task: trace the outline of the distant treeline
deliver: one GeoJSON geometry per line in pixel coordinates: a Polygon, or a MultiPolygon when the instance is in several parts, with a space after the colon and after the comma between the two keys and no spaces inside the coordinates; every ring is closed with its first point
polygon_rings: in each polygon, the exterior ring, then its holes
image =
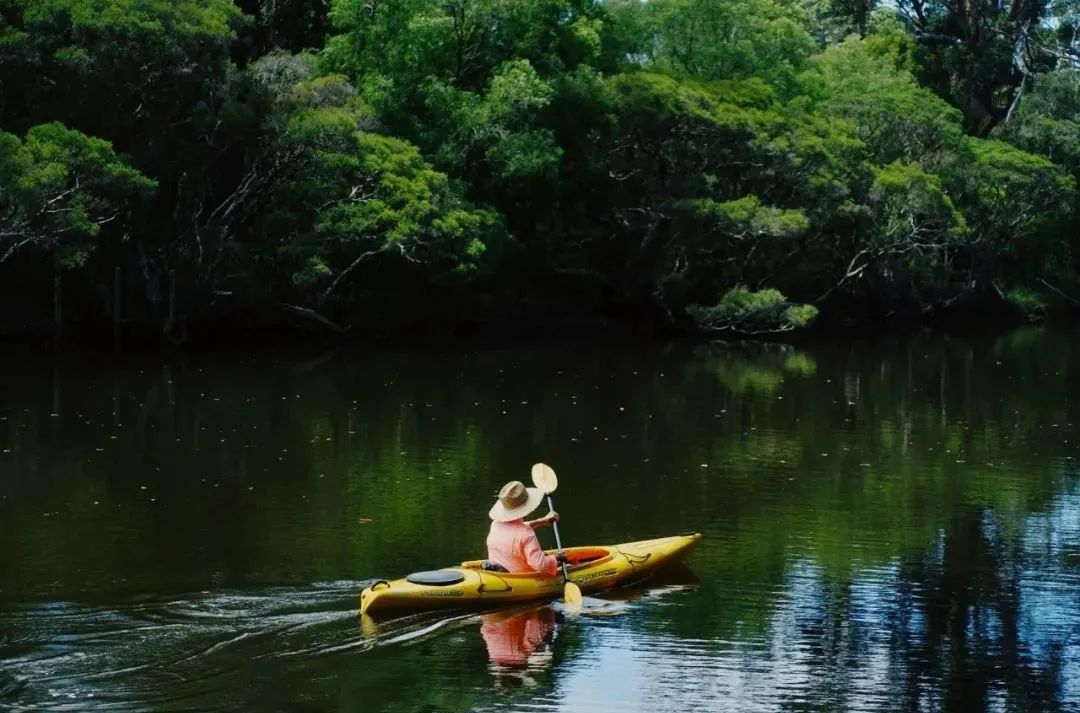
{"type": "Polygon", "coordinates": [[[212,332],[273,337],[294,325],[316,331],[456,334],[476,330],[624,327],[653,332],[774,332],[845,321],[999,317],[1042,319],[1080,306],[1080,244],[1076,182],[1080,169],[1080,16],[1068,2],[906,0],[880,5],[840,0],[0,0],[0,333],[51,329],[54,319],[87,333],[139,332],[181,341],[212,332]]]}

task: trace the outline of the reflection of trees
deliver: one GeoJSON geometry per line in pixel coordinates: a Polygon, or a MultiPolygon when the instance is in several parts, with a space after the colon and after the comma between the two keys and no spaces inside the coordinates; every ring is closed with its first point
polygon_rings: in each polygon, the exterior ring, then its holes
{"type": "Polygon", "coordinates": [[[949,514],[966,503],[984,503],[1000,513],[1007,528],[1033,508],[1044,507],[1055,492],[1059,471],[1041,465],[1068,451],[1067,402],[1060,383],[1067,372],[1058,353],[1046,356],[1054,367],[1040,365],[1045,349],[1003,355],[1000,346],[987,351],[964,344],[915,341],[898,350],[894,344],[875,350],[823,348],[816,351],[817,379],[790,381],[779,399],[769,399],[728,411],[722,436],[701,439],[692,460],[723,466],[723,519],[750,558],[758,559],[776,531],[794,554],[810,556],[841,578],[852,565],[874,566],[904,553],[922,550],[948,522],[949,514]]]}
{"type": "MultiPolygon", "coordinates": [[[[1030,335],[987,344],[929,340],[864,347],[817,347],[812,351],[819,368],[813,380],[788,379],[769,398],[745,399],[735,390],[709,393],[716,370],[695,370],[688,381],[697,403],[720,402],[727,412],[716,436],[687,439],[698,447],[682,461],[710,463],[709,482],[696,492],[715,501],[701,510],[715,519],[704,556],[694,560],[706,583],[726,583],[708,592],[713,612],[688,609],[648,623],[695,637],[707,630],[718,639],[767,637],[811,643],[803,666],[815,699],[846,707],[842,698],[892,674],[879,684],[884,694],[905,689],[908,709],[981,710],[997,696],[1021,711],[1062,709],[1060,637],[1037,657],[1029,652],[1032,634],[1017,614],[1023,601],[1018,542],[1031,514],[1045,511],[1062,488],[1061,458],[1073,452],[1075,412],[1067,395],[1076,387],[1069,366],[1074,340],[1030,335]],[[814,587],[807,591],[794,585],[805,577],[795,564],[812,563],[814,587]],[[791,613],[784,599],[817,603],[791,613]],[[872,591],[853,600],[852,588],[872,591]]],[[[694,423],[695,402],[688,402],[675,423],[694,423]]]]}
{"type": "MultiPolygon", "coordinates": [[[[0,524],[0,565],[12,574],[11,596],[42,583],[69,585],[70,591],[107,589],[120,572],[143,580],[134,588],[206,586],[206,572],[220,572],[217,584],[239,583],[252,573],[264,582],[371,573],[372,567],[343,564],[343,560],[373,559],[377,543],[363,535],[378,532],[390,541],[411,530],[413,538],[433,512],[452,505],[438,498],[453,482],[462,496],[473,493],[463,485],[478,474],[480,454],[461,414],[467,394],[456,394],[435,419],[428,417],[426,404],[453,390],[453,378],[445,371],[375,357],[350,369],[306,371],[286,363],[250,364],[193,357],[164,365],[23,365],[0,376],[0,449],[11,450],[0,461],[8,503],[0,524]],[[416,372],[400,383],[400,370],[416,372]],[[81,569],[77,583],[69,575],[81,569]]],[[[444,543],[460,525],[443,521],[444,543]]]]}
{"type": "MultiPolygon", "coordinates": [[[[706,679],[685,706],[721,710],[743,706],[763,710],[1054,711],[1075,710],[1077,658],[1071,641],[1080,622],[1075,606],[1077,565],[1052,555],[1040,562],[1038,552],[1049,541],[1080,543],[1080,523],[1073,513],[1080,500],[1075,493],[1042,532],[1025,534],[1023,546],[988,508],[976,506],[959,509],[927,547],[883,566],[861,568],[845,579],[804,558],[790,562],[760,631],[742,629],[731,639],[723,633],[727,618],[747,615],[746,609],[728,608],[714,619],[696,620],[691,634],[678,628],[693,607],[666,608],[645,622],[648,633],[636,647],[645,651],[649,642],[670,640],[672,630],[680,630],[680,640],[699,643],[703,631],[711,631],[713,646],[707,655],[687,644],[687,660],[657,661],[656,681],[677,675],[681,666],[696,670],[709,666],[719,672],[716,682],[706,679]],[[1052,599],[1033,604],[1036,589],[1046,583],[1052,599]]],[[[646,686],[646,695],[663,701],[667,683],[646,686]]],[[[723,599],[709,601],[710,608],[726,607],[723,599]]]]}
{"type": "Polygon", "coordinates": [[[722,385],[735,394],[751,391],[769,394],[781,388],[787,378],[812,377],[818,366],[810,354],[785,345],[771,344],[742,345],[700,348],[687,366],[688,371],[712,372],[722,385]]]}
{"type": "Polygon", "coordinates": [[[875,668],[883,651],[891,669],[888,690],[905,690],[909,709],[927,696],[953,709],[1004,695],[1018,707],[1061,708],[1062,657],[1053,644],[1031,653],[1018,544],[1031,518],[1047,511],[1062,488],[1062,459],[1073,454],[1078,413],[1070,398],[1080,387],[1072,357],[1080,340],[1068,335],[1027,332],[987,342],[932,338],[791,347],[560,348],[436,354],[345,354],[307,367],[290,359],[251,362],[191,356],[166,363],[19,365],[0,370],[0,451],[0,476],[8,501],[0,501],[0,569],[6,576],[5,597],[113,595],[118,592],[392,575],[471,557],[483,546],[486,504],[500,484],[543,459],[560,472],[559,506],[570,543],[611,542],[699,528],[708,535],[692,561],[706,606],[667,607],[641,623],[701,639],[757,641],[787,633],[812,642],[805,667],[823,700],[842,701],[851,669],[875,668]],[[789,611],[792,599],[815,606],[789,611]]]}
{"type": "MultiPolygon", "coordinates": [[[[788,642],[785,649],[803,652],[792,664],[810,680],[801,695],[840,709],[861,708],[875,700],[892,700],[888,710],[983,711],[987,710],[1056,711],[1071,709],[1060,684],[1066,678],[1060,650],[1069,633],[1051,642],[1046,655],[1033,656],[1033,640],[1038,622],[1025,621],[1020,606],[1024,584],[1018,544],[1001,535],[1003,530],[987,508],[960,508],[947,524],[944,534],[926,550],[885,569],[864,571],[847,582],[816,572],[800,572],[811,584],[793,585],[801,594],[797,603],[783,606],[770,626],[770,637],[788,642]]],[[[1056,613],[1075,624],[1076,616],[1065,607],[1056,613]]]]}
{"type": "Polygon", "coordinates": [[[1066,708],[1061,688],[1062,672],[1059,641],[1047,657],[1036,659],[1029,654],[1031,626],[1020,619],[1022,580],[1019,543],[1003,536],[992,512],[979,508],[958,509],[940,542],[941,554],[939,562],[931,558],[907,561],[903,569],[905,608],[909,616],[895,623],[906,636],[892,654],[905,672],[903,684],[908,709],[922,709],[918,702],[926,696],[940,700],[940,708],[951,711],[986,710],[1002,707],[1009,710],[1059,711],[1066,708]],[[909,613],[918,610],[922,624],[913,627],[909,613]],[[940,690],[927,691],[927,681],[940,680],[940,690]]]}

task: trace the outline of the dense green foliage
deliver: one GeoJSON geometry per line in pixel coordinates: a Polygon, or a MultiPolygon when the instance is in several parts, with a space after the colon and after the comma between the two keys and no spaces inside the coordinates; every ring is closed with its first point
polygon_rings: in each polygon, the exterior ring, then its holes
{"type": "Polygon", "coordinates": [[[857,310],[863,319],[898,313],[916,315],[989,300],[1026,316],[1071,305],[1080,265],[1076,244],[1076,182],[1080,175],[1080,86],[1072,18],[1064,4],[943,3],[903,0],[892,7],[824,0],[341,0],[286,3],[216,0],[0,0],[0,297],[24,302],[26,313],[49,310],[41,287],[57,269],[70,272],[65,299],[87,304],[80,319],[105,321],[115,301],[77,297],[109,294],[116,269],[123,276],[125,319],[168,328],[242,314],[300,317],[323,328],[454,329],[476,323],[615,321],[664,330],[782,331],[857,310]]]}

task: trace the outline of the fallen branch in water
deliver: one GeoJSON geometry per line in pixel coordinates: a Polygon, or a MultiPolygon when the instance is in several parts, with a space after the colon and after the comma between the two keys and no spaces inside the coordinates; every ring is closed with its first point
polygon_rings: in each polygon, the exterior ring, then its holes
{"type": "Polygon", "coordinates": [[[1052,291],[1076,306],[1080,306],[1080,302],[1049,283],[1044,278],[1039,278],[1039,282],[1052,291]]]}
{"type": "Polygon", "coordinates": [[[344,328],[322,315],[312,309],[285,303],[278,305],[284,310],[289,313],[320,325],[327,329],[345,337],[350,335],[344,328]]]}

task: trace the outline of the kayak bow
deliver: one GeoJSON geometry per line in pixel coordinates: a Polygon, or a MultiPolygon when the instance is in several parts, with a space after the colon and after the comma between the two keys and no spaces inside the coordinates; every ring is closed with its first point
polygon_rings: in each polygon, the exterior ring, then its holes
{"type": "MultiPolygon", "coordinates": [[[[390,612],[422,611],[449,608],[497,606],[539,599],[554,599],[562,596],[564,580],[561,572],[552,576],[531,573],[511,574],[481,569],[482,560],[463,562],[460,566],[413,574],[393,581],[379,580],[364,590],[360,597],[360,613],[374,615],[390,612]]],[[[566,548],[565,552],[569,563],[568,577],[585,592],[596,592],[641,580],[666,566],[687,559],[701,538],[700,533],[606,546],[566,548]]]]}

